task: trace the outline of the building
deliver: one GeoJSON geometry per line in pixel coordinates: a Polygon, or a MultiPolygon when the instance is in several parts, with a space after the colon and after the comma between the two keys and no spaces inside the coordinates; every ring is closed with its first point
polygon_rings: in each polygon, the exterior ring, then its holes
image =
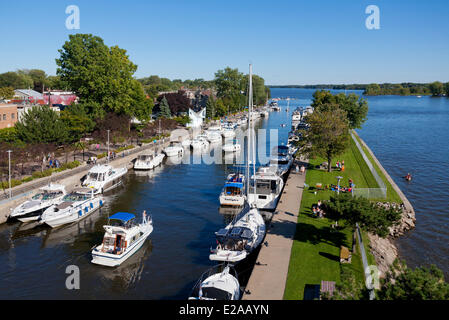
{"type": "Polygon", "coordinates": [[[9,128],[14,126],[18,119],[18,105],[14,104],[12,104],[0,103],[0,129],[9,128]]]}
{"type": "Polygon", "coordinates": [[[15,92],[14,100],[18,100],[33,102],[36,102],[40,100],[43,100],[43,96],[42,93],[40,93],[34,90],[28,89],[17,89],[13,91],[15,92]]]}

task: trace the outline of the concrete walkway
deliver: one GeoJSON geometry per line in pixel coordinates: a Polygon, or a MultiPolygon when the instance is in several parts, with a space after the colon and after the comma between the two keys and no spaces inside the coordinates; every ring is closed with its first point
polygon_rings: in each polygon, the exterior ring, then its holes
{"type": "MultiPolygon", "coordinates": [[[[279,202],[276,213],[274,214],[268,231],[265,240],[269,246],[262,245],[255,265],[244,294],[242,300],[282,300],[284,293],[287,277],[292,246],[301,202],[305,179],[305,174],[295,173],[296,164],[293,164],[292,169],[288,178],[279,202]]],[[[303,164],[298,162],[299,167],[303,164]]]]}

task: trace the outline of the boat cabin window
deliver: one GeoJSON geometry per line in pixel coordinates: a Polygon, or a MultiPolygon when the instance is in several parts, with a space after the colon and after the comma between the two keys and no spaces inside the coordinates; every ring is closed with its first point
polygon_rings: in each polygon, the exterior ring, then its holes
{"type": "Polygon", "coordinates": [[[136,225],[136,223],[135,219],[132,219],[125,222],[121,220],[117,219],[110,219],[109,224],[111,226],[122,227],[127,228],[127,229],[132,227],[136,225]]]}
{"type": "Polygon", "coordinates": [[[87,200],[88,198],[89,197],[85,194],[73,193],[71,193],[67,195],[63,198],[63,201],[68,202],[73,202],[87,200]]]}
{"type": "Polygon", "coordinates": [[[233,196],[238,196],[242,194],[242,192],[241,188],[235,187],[226,187],[225,190],[226,195],[233,196]]]}
{"type": "Polygon", "coordinates": [[[213,287],[202,287],[200,293],[200,298],[214,299],[217,300],[231,300],[232,296],[229,292],[213,287]]]}
{"type": "Polygon", "coordinates": [[[31,198],[34,200],[39,200],[43,198],[44,194],[45,193],[38,193],[31,198]]]}

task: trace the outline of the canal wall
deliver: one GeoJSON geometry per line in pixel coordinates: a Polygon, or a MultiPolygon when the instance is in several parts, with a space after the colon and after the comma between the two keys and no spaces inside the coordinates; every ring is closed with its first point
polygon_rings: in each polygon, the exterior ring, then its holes
{"type": "Polygon", "coordinates": [[[390,236],[386,238],[381,238],[376,235],[368,233],[368,237],[370,241],[370,250],[374,257],[381,276],[382,278],[389,271],[390,267],[399,255],[398,250],[394,243],[394,238],[401,236],[406,232],[414,228],[416,220],[414,209],[410,202],[388,173],[383,167],[372,151],[354,129],[354,133],[362,144],[367,150],[378,167],[387,180],[398,195],[403,203],[403,207],[401,219],[398,225],[390,228],[390,236]]]}
{"type": "MultiPolygon", "coordinates": [[[[49,177],[40,178],[19,186],[17,186],[11,189],[13,195],[11,199],[8,198],[0,201],[0,224],[6,222],[10,211],[22,203],[35,193],[38,189],[50,183],[55,183],[65,185],[68,192],[81,185],[81,180],[88,172],[93,165],[84,164],[76,168],[53,174],[49,177]]],[[[147,144],[128,150],[118,153],[115,159],[111,160],[110,164],[115,167],[127,166],[128,168],[132,168],[132,161],[137,158],[138,155],[144,152],[160,150],[169,144],[169,139],[164,139],[155,144],[151,143],[147,144]]],[[[105,158],[100,160],[96,163],[107,163],[105,158]]]]}

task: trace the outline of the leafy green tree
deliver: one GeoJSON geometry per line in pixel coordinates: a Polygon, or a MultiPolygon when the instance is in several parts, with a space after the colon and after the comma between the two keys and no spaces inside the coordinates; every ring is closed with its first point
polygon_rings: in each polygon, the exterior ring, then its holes
{"type": "Polygon", "coordinates": [[[60,118],[65,124],[69,133],[69,140],[72,142],[78,141],[85,135],[93,130],[95,126],[95,122],[89,117],[86,106],[82,104],[73,104],[61,112],[60,118]]]}
{"type": "Polygon", "coordinates": [[[0,87],[11,87],[15,89],[25,89],[32,88],[35,86],[31,77],[25,74],[20,74],[16,72],[5,72],[7,73],[0,74],[0,87]]]}
{"type": "Polygon", "coordinates": [[[433,96],[439,96],[443,94],[444,92],[444,88],[442,83],[438,81],[432,82],[429,86],[430,91],[433,96]]]}
{"type": "Polygon", "coordinates": [[[215,83],[217,90],[217,98],[228,98],[237,95],[241,95],[242,91],[246,90],[244,80],[244,75],[236,69],[228,67],[223,70],[220,70],[215,73],[215,83]]]}
{"type": "Polygon", "coordinates": [[[313,101],[311,105],[316,110],[320,111],[331,110],[337,108],[344,110],[349,121],[349,127],[352,129],[357,128],[361,128],[362,124],[366,121],[367,117],[368,109],[368,104],[365,99],[361,98],[357,95],[352,93],[348,95],[341,93],[334,95],[329,91],[325,90],[321,90],[315,92],[313,96],[313,101]]]}
{"type": "Polygon", "coordinates": [[[69,35],[69,39],[59,51],[61,57],[55,60],[58,66],[57,73],[63,82],[67,83],[79,96],[82,102],[99,104],[105,111],[132,116],[147,115],[151,108],[150,101],[145,100],[145,95],[140,83],[138,84],[133,75],[137,69],[136,65],[131,62],[125,50],[116,46],[110,47],[106,46],[101,38],[88,34],[69,35]]]}
{"type": "Polygon", "coordinates": [[[413,269],[415,270],[409,268],[402,262],[395,261],[395,262],[386,276],[382,281],[381,289],[379,290],[378,295],[379,299],[384,300],[449,300],[449,285],[444,278],[443,272],[434,265],[427,267],[420,267],[413,269]]]}
{"type": "Polygon", "coordinates": [[[345,112],[338,108],[334,108],[328,111],[323,111],[315,110],[312,114],[307,116],[306,120],[309,126],[308,130],[303,130],[302,134],[304,138],[301,142],[301,148],[303,153],[313,156],[319,156],[328,160],[328,170],[330,173],[331,169],[332,159],[336,156],[344,152],[348,146],[350,137],[347,117],[345,112]]]}
{"type": "Polygon", "coordinates": [[[226,115],[227,113],[227,109],[222,99],[217,99],[215,103],[215,117],[222,117],[226,115]]]}
{"type": "Polygon", "coordinates": [[[394,208],[386,208],[362,197],[354,197],[350,194],[341,193],[340,195],[331,196],[330,200],[327,204],[330,216],[335,220],[343,219],[347,223],[355,229],[357,223],[360,227],[369,232],[377,235],[381,237],[386,237],[389,233],[389,228],[395,225],[399,220],[401,216],[401,211],[394,208]]]}
{"type": "Polygon", "coordinates": [[[53,111],[47,106],[36,106],[29,109],[15,125],[18,138],[27,143],[66,143],[69,139],[69,134],[66,125],[60,118],[57,112],[53,111]]]}
{"type": "Polygon", "coordinates": [[[212,94],[210,97],[209,95],[206,105],[206,118],[211,119],[213,119],[215,115],[215,101],[213,97],[212,98],[212,94]]]}
{"type": "Polygon", "coordinates": [[[333,296],[323,295],[322,298],[324,300],[369,300],[369,292],[363,282],[357,280],[353,270],[342,265],[341,268],[340,282],[336,284],[336,287],[333,296]]]}
{"type": "Polygon", "coordinates": [[[446,96],[449,97],[449,82],[445,83],[444,87],[446,96]]]}
{"type": "Polygon", "coordinates": [[[15,93],[13,88],[11,87],[1,87],[0,90],[0,99],[12,99],[14,97],[15,93]]]}
{"type": "Polygon", "coordinates": [[[43,92],[44,87],[47,87],[48,82],[47,81],[47,76],[45,72],[45,71],[38,69],[30,69],[32,70],[25,69],[21,69],[23,70],[18,70],[17,73],[31,78],[33,82],[33,89],[38,92],[43,92]]]}
{"type": "Polygon", "coordinates": [[[158,117],[167,118],[167,119],[171,117],[171,114],[169,105],[167,100],[165,96],[164,96],[161,101],[159,107],[159,112],[158,117]]]}

